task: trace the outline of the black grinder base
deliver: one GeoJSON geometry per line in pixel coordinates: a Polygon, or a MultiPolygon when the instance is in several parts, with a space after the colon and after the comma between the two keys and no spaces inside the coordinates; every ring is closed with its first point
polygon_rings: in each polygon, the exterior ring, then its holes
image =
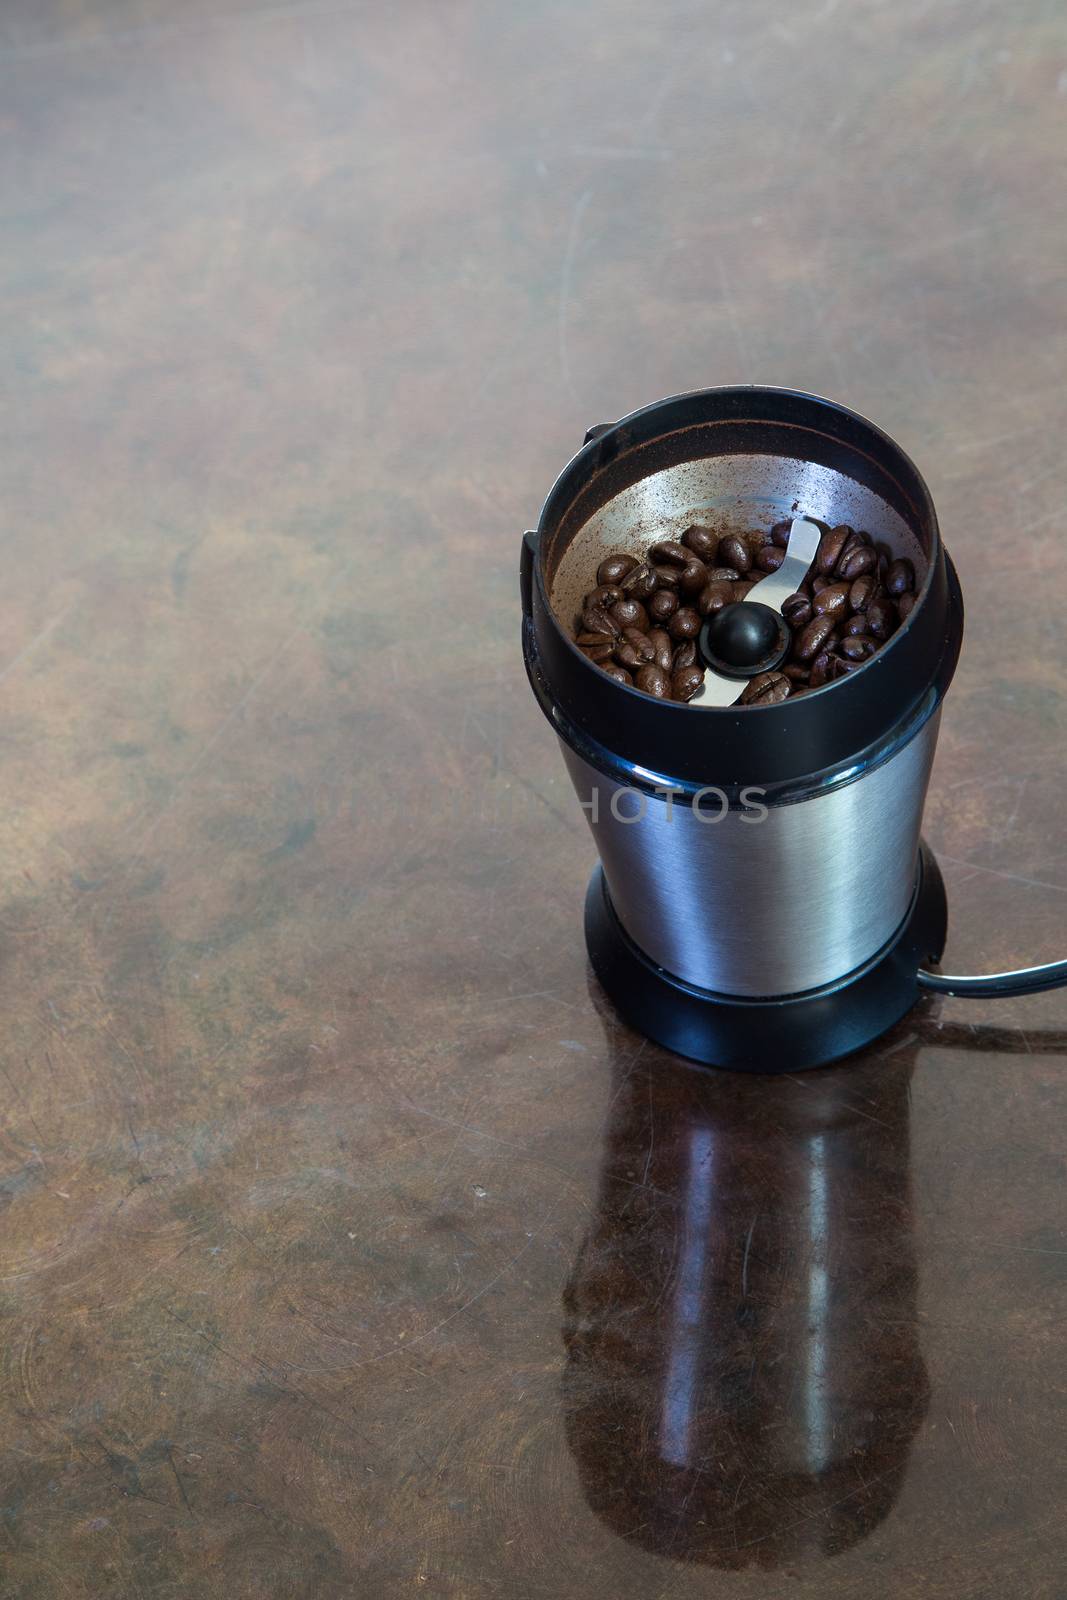
{"type": "Polygon", "coordinates": [[[744,1000],[693,986],[659,968],[633,943],[617,919],[599,863],[589,883],[585,905],[585,935],[590,960],[598,980],[625,1020],[658,1044],[702,1064],[727,1069],[771,1074],[797,1071],[828,1064],[870,1044],[903,1017],[919,998],[918,969],[940,961],[947,933],[947,903],[942,876],[931,850],[921,841],[914,894],[908,914],[891,940],[868,962],[828,986],[788,996],[744,1000]]]}

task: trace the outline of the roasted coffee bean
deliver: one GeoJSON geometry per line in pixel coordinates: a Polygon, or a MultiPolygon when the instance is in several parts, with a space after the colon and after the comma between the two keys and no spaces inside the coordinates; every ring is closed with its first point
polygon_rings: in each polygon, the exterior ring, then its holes
{"type": "Polygon", "coordinates": [[[741,580],[731,585],[733,602],[738,603],[747,598],[752,591],[757,587],[756,583],[752,581],[741,580]]]}
{"type": "Polygon", "coordinates": [[[716,566],[708,569],[708,577],[707,581],[713,583],[738,581],[741,575],[735,568],[723,566],[716,566]]]}
{"type": "Polygon", "coordinates": [[[793,651],[795,658],[801,661],[811,661],[826,645],[834,629],[834,619],[827,615],[814,615],[810,623],[794,638],[793,651]]]}
{"type": "Polygon", "coordinates": [[[916,602],[916,594],[909,592],[901,595],[897,600],[897,609],[901,622],[905,621],[910,614],[916,602]]]}
{"type": "Polygon", "coordinates": [[[668,633],[674,641],[679,642],[696,636],[701,626],[701,617],[697,610],[687,606],[679,609],[670,620],[668,624],[668,633]]]}
{"type": "Polygon", "coordinates": [[[669,590],[663,589],[659,589],[647,600],[647,608],[650,618],[657,622],[665,622],[677,610],[679,603],[677,596],[669,590]]]}
{"type": "Polygon", "coordinates": [[[783,549],[787,548],[790,536],[793,518],[778,521],[770,530],[770,538],[774,545],[783,549]]]}
{"type": "Polygon", "coordinates": [[[787,662],[779,669],[794,685],[794,694],[798,685],[806,685],[810,678],[810,669],[801,663],[795,662],[787,662]]]}
{"type": "Polygon", "coordinates": [[[811,620],[813,613],[812,602],[804,595],[798,592],[786,598],[781,607],[781,614],[791,629],[795,631],[804,628],[811,620]]]}
{"type": "Polygon", "coordinates": [[[694,664],[686,666],[675,671],[671,679],[671,691],[674,701],[688,702],[704,684],[704,668],[694,664]]]}
{"type": "Polygon", "coordinates": [[[622,580],[621,586],[628,597],[643,601],[651,596],[658,588],[658,578],[653,568],[644,562],[634,567],[622,580]]]}
{"type": "Polygon", "coordinates": [[[647,664],[645,660],[631,644],[622,641],[614,648],[614,659],[616,663],[624,668],[633,672],[638,670],[643,666],[647,664]]]}
{"type": "Polygon", "coordinates": [[[878,598],[869,603],[865,614],[868,634],[880,640],[885,640],[890,636],[896,623],[895,609],[887,598],[878,598]]]}
{"type": "Polygon", "coordinates": [[[665,629],[661,628],[651,629],[648,636],[655,649],[654,664],[666,672],[671,672],[673,664],[673,642],[665,629]]]}
{"type": "Polygon", "coordinates": [[[764,572],[774,572],[780,567],[786,558],[784,550],[772,544],[766,544],[758,550],[755,559],[756,566],[764,572]]]}
{"type": "Polygon", "coordinates": [[[726,582],[712,582],[707,585],[700,595],[697,604],[698,610],[702,616],[712,615],[734,601],[733,584],[726,582]]]}
{"type": "Polygon", "coordinates": [[[581,625],[584,632],[613,638],[617,636],[620,630],[608,612],[601,607],[596,606],[587,609],[582,616],[581,625]]]}
{"type": "Polygon", "coordinates": [[[680,542],[695,555],[706,562],[714,558],[719,544],[719,536],[709,529],[696,524],[688,528],[682,536],[680,542]]]}
{"type": "Polygon", "coordinates": [[[597,584],[602,585],[616,585],[625,576],[634,570],[639,564],[636,558],[628,554],[614,553],[605,558],[597,569],[597,584]]]}
{"type": "Polygon", "coordinates": [[[839,647],[840,654],[847,659],[857,661],[863,661],[876,651],[878,647],[877,642],[869,636],[863,635],[845,636],[841,641],[839,647]]]}
{"type": "Polygon", "coordinates": [[[821,593],[823,589],[832,587],[834,581],[832,576],[827,576],[817,575],[811,582],[811,588],[813,597],[821,593]]]}
{"type": "Polygon", "coordinates": [[[853,530],[845,525],[839,525],[823,534],[818,547],[815,559],[816,570],[820,575],[827,576],[833,572],[847,541],[853,530]]]}
{"type": "Polygon", "coordinates": [[[885,586],[889,594],[895,598],[914,589],[915,581],[914,569],[911,561],[905,558],[896,558],[889,567],[885,581],[885,586]]]}
{"type": "Polygon", "coordinates": [[[850,618],[844,625],[842,631],[845,636],[865,636],[867,632],[867,622],[865,614],[857,613],[850,618]]]}
{"type": "Polygon", "coordinates": [[[667,540],[656,543],[649,547],[647,554],[650,560],[658,565],[662,564],[685,567],[692,558],[690,551],[678,542],[667,540]]]}
{"type": "Polygon", "coordinates": [[[623,636],[626,642],[635,649],[643,661],[650,662],[655,660],[655,647],[649,634],[635,627],[629,627],[623,629],[623,636]]]}
{"type": "Polygon", "coordinates": [[[682,570],[679,582],[679,588],[682,594],[692,596],[699,593],[708,583],[708,569],[702,561],[694,558],[687,563],[686,567],[682,570]]]}
{"type": "Polygon", "coordinates": [[[625,686],[633,686],[633,679],[630,673],[624,669],[616,665],[606,665],[603,669],[608,677],[617,682],[625,686]]]}
{"type": "Polygon", "coordinates": [[[779,703],[789,697],[792,690],[791,680],[780,672],[768,672],[751,679],[739,698],[739,703],[746,705],[770,705],[779,703]]]}
{"type": "Polygon", "coordinates": [[[598,664],[609,662],[613,655],[615,645],[613,641],[603,639],[598,645],[581,646],[582,652],[589,659],[598,664]]]}
{"type": "Polygon", "coordinates": [[[605,635],[592,632],[579,631],[576,637],[576,642],[580,647],[599,646],[606,643],[610,646],[610,640],[606,639],[605,635]]]}
{"type": "Polygon", "coordinates": [[[695,640],[689,639],[677,645],[673,652],[672,663],[672,670],[677,671],[692,666],[697,663],[697,645],[695,640]]]}
{"type": "Polygon", "coordinates": [[[857,545],[850,551],[845,552],[837,565],[836,575],[843,580],[851,582],[864,574],[872,572],[877,562],[876,554],[871,547],[864,545],[857,545]]]}
{"type": "Polygon", "coordinates": [[[661,565],[650,569],[654,578],[657,589],[665,588],[677,591],[683,568],[661,565]]]}
{"type": "Polygon", "coordinates": [[[831,616],[836,620],[848,615],[849,605],[849,585],[845,582],[824,587],[814,598],[812,606],[814,614],[831,616]]]}
{"type": "Polygon", "coordinates": [[[830,673],[831,681],[845,676],[859,669],[863,662],[849,659],[839,656],[833,656],[831,660],[831,666],[830,673]]]}
{"type": "Polygon", "coordinates": [[[612,605],[622,600],[625,596],[621,587],[612,585],[601,585],[592,590],[585,598],[582,609],[588,609],[593,606],[600,606],[607,610],[612,605]]]}
{"type": "Polygon", "coordinates": [[[639,627],[644,633],[648,626],[648,616],[644,606],[638,599],[629,597],[608,608],[608,616],[620,630],[632,627],[639,627]]]}
{"type": "Polygon", "coordinates": [[[731,535],[720,540],[719,549],[719,558],[722,563],[734,568],[740,575],[746,573],[751,569],[752,559],[746,544],[737,536],[731,535]]]}
{"type": "Polygon", "coordinates": [[[849,595],[849,602],[851,609],[855,612],[865,612],[869,600],[875,596],[878,588],[878,580],[875,574],[870,571],[855,579],[850,588],[849,595]]]}
{"type": "Polygon", "coordinates": [[[669,697],[671,692],[671,680],[667,673],[656,665],[645,665],[635,674],[634,685],[643,692],[657,698],[665,699],[669,697]]]}
{"type": "Polygon", "coordinates": [[[829,681],[832,669],[833,658],[828,651],[821,651],[812,662],[809,683],[810,688],[815,689],[823,686],[829,681]]]}

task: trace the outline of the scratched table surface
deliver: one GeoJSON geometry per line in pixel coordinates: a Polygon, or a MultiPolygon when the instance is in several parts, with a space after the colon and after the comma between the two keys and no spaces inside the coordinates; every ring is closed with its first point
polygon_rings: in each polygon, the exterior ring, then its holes
{"type": "Polygon", "coordinates": [[[949,969],[986,970],[1062,956],[1067,918],[1067,549],[1063,537],[1067,330],[1062,154],[1067,133],[1067,21],[1047,0],[744,3],[439,0],[7,0],[0,23],[3,392],[0,911],[0,1592],[6,1600],[313,1600],[836,1597],[1046,1600],[1067,1595],[1064,1121],[1067,1114],[1067,997],[926,1005],[850,1066],[776,1081],[691,1070],[622,1027],[588,975],[579,920],[593,845],[520,666],[518,537],[586,427],[670,392],[740,380],[830,393],[888,427],[926,472],[968,600],[968,636],[945,716],[926,824],[952,895],[949,969]]]}

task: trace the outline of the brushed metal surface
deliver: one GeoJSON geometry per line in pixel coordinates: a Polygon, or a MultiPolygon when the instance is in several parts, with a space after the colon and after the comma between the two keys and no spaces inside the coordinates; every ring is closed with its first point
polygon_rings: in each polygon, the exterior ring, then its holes
{"type": "MultiPolygon", "coordinates": [[[[750,998],[799,992],[831,982],[873,957],[902,921],[912,893],[922,812],[940,720],[936,714],[892,757],[853,782],[801,802],[768,808],[763,820],[751,821],[738,809],[707,822],[675,798],[640,795],[595,770],[561,741],[564,758],[596,842],[615,909],[628,933],[649,957],[673,975],[704,988],[750,998]]],[[[714,818],[724,809],[713,793],[699,807],[705,817],[714,818]]]]}

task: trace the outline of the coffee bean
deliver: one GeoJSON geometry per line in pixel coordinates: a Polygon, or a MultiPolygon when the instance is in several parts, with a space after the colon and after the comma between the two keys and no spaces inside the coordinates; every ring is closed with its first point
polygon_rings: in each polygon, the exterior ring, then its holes
{"type": "Polygon", "coordinates": [[[600,564],[597,571],[597,583],[601,585],[617,585],[621,579],[635,569],[639,564],[636,558],[628,554],[616,553],[605,558],[600,564]]]}
{"type": "Polygon", "coordinates": [[[847,659],[857,661],[863,661],[876,651],[878,647],[877,642],[869,636],[863,635],[845,636],[841,641],[839,648],[841,655],[847,659]]]}
{"type": "Polygon", "coordinates": [[[818,547],[815,559],[816,570],[821,575],[827,576],[832,573],[840,557],[845,544],[853,530],[845,525],[838,525],[823,534],[818,547]]]}
{"type": "Polygon", "coordinates": [[[681,607],[668,622],[668,633],[673,640],[680,642],[686,639],[695,637],[699,631],[702,620],[699,613],[691,607],[681,607]]]}
{"type": "Polygon", "coordinates": [[[613,641],[603,640],[597,645],[581,646],[582,652],[589,659],[598,664],[610,661],[615,648],[613,641]]]}
{"type": "Polygon", "coordinates": [[[768,672],[751,679],[739,698],[739,703],[746,705],[770,705],[777,704],[788,698],[792,690],[791,680],[780,672],[768,672]]]}
{"type": "Polygon", "coordinates": [[[826,576],[820,575],[811,580],[811,585],[812,595],[816,596],[826,588],[832,587],[834,581],[832,576],[826,576]]]}
{"type": "Polygon", "coordinates": [[[664,564],[685,567],[692,558],[690,551],[678,542],[668,540],[659,542],[649,547],[648,558],[657,565],[664,564]]]}
{"type": "Polygon", "coordinates": [[[748,549],[744,542],[736,536],[731,535],[721,539],[719,547],[719,558],[724,564],[734,568],[740,574],[746,573],[751,569],[752,559],[748,549]]]}
{"type": "Polygon", "coordinates": [[[677,596],[671,591],[664,589],[659,589],[647,600],[647,608],[650,618],[657,622],[664,622],[677,610],[679,603],[677,596]]]}
{"type": "Polygon", "coordinates": [[[875,568],[877,560],[874,550],[868,546],[858,545],[850,551],[846,551],[837,564],[836,575],[847,582],[851,582],[864,574],[870,573],[875,568]]]}
{"type": "Polygon", "coordinates": [[[821,651],[812,662],[809,683],[810,688],[815,689],[823,686],[830,680],[833,658],[828,651],[821,651]]]}
{"type": "Polygon", "coordinates": [[[582,615],[581,624],[584,632],[613,638],[618,635],[620,630],[608,612],[601,607],[596,606],[587,609],[582,615]]]}
{"type": "Polygon", "coordinates": [[[810,622],[794,640],[793,653],[799,661],[811,661],[824,647],[834,629],[834,619],[827,615],[815,615],[810,622]]]}
{"type": "Polygon", "coordinates": [[[889,567],[885,581],[886,589],[890,595],[896,598],[907,592],[914,590],[915,582],[914,568],[911,562],[905,558],[896,558],[889,567]]]}
{"type": "Polygon", "coordinates": [[[704,684],[704,668],[696,665],[688,665],[675,671],[671,679],[671,691],[674,701],[688,702],[704,684]]]}
{"type": "Polygon", "coordinates": [[[682,568],[660,565],[649,568],[653,575],[657,589],[664,588],[675,590],[679,587],[682,568]]]}
{"type": "Polygon", "coordinates": [[[733,585],[725,582],[712,582],[707,585],[700,595],[697,604],[698,610],[703,617],[714,614],[733,601],[733,585]]]}
{"type": "Polygon", "coordinates": [[[829,586],[821,590],[814,598],[812,608],[815,615],[826,615],[838,619],[847,615],[849,608],[849,586],[846,582],[829,586]]]}
{"type": "Polygon", "coordinates": [[[639,627],[644,633],[648,626],[648,616],[642,603],[636,598],[627,598],[610,607],[607,614],[620,630],[631,627],[639,627]]]}
{"type": "Polygon", "coordinates": [[[799,592],[787,597],[782,603],[781,612],[784,619],[792,630],[803,629],[811,620],[813,613],[812,601],[799,592]]]}
{"type": "Polygon", "coordinates": [[[604,635],[591,632],[579,631],[576,638],[576,642],[580,647],[595,646],[599,646],[608,643],[610,648],[610,640],[606,640],[604,635]]]}
{"type": "Polygon", "coordinates": [[[758,550],[755,559],[756,567],[765,572],[774,572],[780,567],[786,558],[784,550],[772,544],[766,544],[758,550]]]}
{"type": "Polygon", "coordinates": [[[614,659],[617,664],[631,671],[636,671],[646,664],[645,660],[631,644],[622,641],[614,648],[614,659]]]}
{"type": "Polygon", "coordinates": [[[598,605],[607,608],[624,598],[623,590],[619,586],[609,585],[600,585],[592,590],[585,598],[583,609],[598,605]]]}
{"type": "Polygon", "coordinates": [[[716,566],[708,569],[708,582],[731,582],[739,580],[741,575],[735,568],[723,566],[716,566]]]}
{"type": "Polygon", "coordinates": [[[656,698],[664,699],[670,697],[671,681],[667,673],[656,665],[645,665],[635,674],[634,683],[639,690],[656,698]]]}
{"type": "Polygon", "coordinates": [[[845,636],[865,636],[867,632],[867,620],[865,614],[857,613],[846,622],[842,630],[845,636]]]}
{"type": "Polygon", "coordinates": [[[635,566],[623,579],[621,585],[627,596],[642,601],[650,597],[658,587],[657,573],[647,563],[635,566]]]}
{"type": "Polygon", "coordinates": [[[849,659],[839,656],[834,656],[831,661],[831,681],[848,675],[862,667],[863,662],[849,659]]]}
{"type": "Polygon", "coordinates": [[[635,649],[642,660],[646,662],[651,662],[655,660],[656,653],[655,648],[649,634],[635,627],[629,627],[623,629],[623,636],[627,643],[635,649]]]}
{"type": "Polygon", "coordinates": [[[789,662],[782,665],[779,670],[793,682],[795,694],[797,684],[807,684],[810,678],[810,669],[799,662],[789,662]]]}
{"type": "Polygon", "coordinates": [[[624,669],[616,665],[606,665],[603,669],[608,677],[614,681],[626,686],[633,686],[633,679],[630,673],[624,669]]]}
{"type": "Polygon", "coordinates": [[[756,582],[741,580],[732,585],[732,599],[736,603],[746,599],[753,589],[756,588],[756,582]]]}
{"type": "Polygon", "coordinates": [[[869,600],[876,594],[878,587],[878,580],[875,574],[868,572],[856,578],[850,587],[849,596],[849,602],[851,609],[855,612],[865,612],[869,600]]]}
{"type": "Polygon", "coordinates": [[[913,592],[908,592],[899,596],[897,600],[897,609],[901,622],[905,621],[913,609],[917,598],[913,592]]]}
{"type": "Polygon", "coordinates": [[[770,540],[779,548],[786,549],[789,541],[793,519],[789,518],[778,522],[770,529],[770,540]]]}
{"type": "Polygon", "coordinates": [[[697,663],[697,645],[695,640],[689,639],[677,645],[673,652],[672,669],[677,671],[697,663]]]}
{"type": "Polygon", "coordinates": [[[648,637],[655,649],[654,664],[666,672],[671,672],[673,664],[673,642],[665,629],[656,628],[649,631],[648,637]]]}
{"type": "Polygon", "coordinates": [[[885,640],[890,636],[896,624],[895,610],[887,598],[879,598],[869,602],[866,613],[867,631],[871,636],[880,640],[885,640]]]}
{"type": "Polygon", "coordinates": [[[693,525],[688,528],[682,536],[680,542],[698,557],[706,562],[714,558],[719,542],[718,535],[709,529],[698,525],[693,525]]]}
{"type": "Polygon", "coordinates": [[[708,581],[708,569],[702,561],[694,559],[687,563],[686,567],[682,570],[679,582],[680,593],[691,596],[700,592],[706,585],[708,581]]]}

